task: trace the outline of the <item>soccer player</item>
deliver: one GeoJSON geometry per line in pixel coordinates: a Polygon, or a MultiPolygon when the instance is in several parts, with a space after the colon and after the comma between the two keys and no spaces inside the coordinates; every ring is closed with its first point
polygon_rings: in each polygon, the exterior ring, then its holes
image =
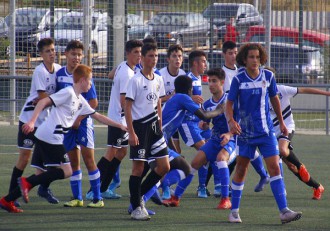
{"type": "Polygon", "coordinates": [[[273,124],[276,135],[278,139],[279,145],[280,155],[282,159],[289,169],[295,175],[303,182],[307,185],[313,188],[313,195],[312,199],[319,200],[324,192],[324,188],[321,184],[311,177],[309,173],[304,164],[301,163],[297,156],[293,151],[293,147],[291,141],[294,135],[295,128],[295,124],[292,112],[291,110],[290,99],[294,97],[298,94],[314,94],[330,96],[330,92],[324,91],[319,89],[311,88],[297,87],[293,87],[282,85],[277,85],[277,93],[279,97],[280,101],[281,109],[285,125],[287,126],[289,132],[289,136],[285,136],[280,133],[278,120],[276,115],[273,110],[270,111],[273,124]]]}
{"type": "MultiPolygon", "coordinates": [[[[142,42],[137,40],[130,40],[125,45],[126,56],[127,60],[118,65],[113,82],[108,110],[108,117],[114,121],[126,125],[126,121],[124,115],[125,101],[125,97],[129,80],[135,75],[134,71],[135,67],[141,60],[141,54],[142,42]]],[[[100,190],[103,198],[116,199],[120,198],[121,196],[108,188],[123,158],[126,156],[128,143],[128,136],[127,132],[124,132],[116,127],[108,126],[108,146],[107,151],[97,164],[100,172],[101,182],[100,190]]],[[[93,192],[91,189],[86,196],[87,199],[93,199],[93,192]]]]}
{"type": "MultiPolygon", "coordinates": [[[[56,73],[61,67],[60,65],[55,63],[55,59],[56,55],[55,51],[54,42],[51,38],[44,38],[38,42],[38,47],[39,53],[42,58],[42,63],[37,66],[33,73],[29,97],[27,98],[19,116],[18,139],[19,156],[11,176],[9,191],[10,192],[17,187],[17,179],[23,175],[23,172],[32,156],[32,150],[35,144],[34,132],[25,135],[22,131],[23,124],[30,120],[35,108],[37,101],[54,93],[56,89],[56,73]]],[[[50,203],[56,204],[60,201],[53,196],[52,192],[49,188],[49,185],[41,184],[38,189],[38,195],[46,199],[50,203]]],[[[49,108],[46,108],[39,116],[35,124],[35,131],[40,124],[45,120],[49,113],[49,108]]],[[[40,174],[46,169],[44,168],[36,168],[36,174],[40,174]]]]}
{"type": "MultiPolygon", "coordinates": [[[[79,116],[71,128],[64,136],[64,146],[68,153],[73,173],[70,179],[71,188],[73,195],[73,199],[64,204],[65,207],[83,207],[82,188],[81,182],[82,180],[82,172],[80,166],[80,151],[84,160],[88,173],[90,182],[94,197],[92,203],[89,204],[90,207],[103,207],[104,205],[100,192],[100,174],[94,159],[94,134],[93,121],[90,116],[79,116]]],[[[65,53],[67,64],[57,72],[57,91],[73,84],[73,79],[72,75],[73,71],[80,63],[83,57],[83,52],[84,48],[82,43],[76,40],[72,40],[67,45],[65,53]]],[[[82,94],[92,108],[96,109],[98,102],[95,87],[92,80],[92,86],[88,92],[82,94]]]]}
{"type": "Polygon", "coordinates": [[[31,189],[37,185],[44,184],[48,185],[52,182],[56,180],[68,178],[72,175],[72,170],[67,153],[63,145],[64,135],[70,130],[78,116],[85,115],[90,115],[95,119],[104,124],[118,127],[124,130],[128,130],[125,126],[121,125],[98,113],[91,107],[81,94],[88,91],[91,87],[92,83],[92,72],[91,68],[84,65],[78,65],[73,72],[73,76],[74,84],[55,93],[39,101],[30,119],[22,127],[22,132],[28,134],[35,131],[35,124],[40,113],[46,108],[52,106],[50,114],[44,122],[39,126],[35,132],[36,142],[32,160],[32,165],[38,168],[42,168],[46,167],[48,170],[38,175],[32,175],[26,178],[21,176],[18,180],[18,186],[14,189],[6,196],[0,199],[0,207],[12,213],[20,213],[24,211],[14,206],[15,200],[22,196],[24,201],[28,203],[29,199],[28,194],[31,189]]]}
{"type": "Polygon", "coordinates": [[[277,96],[275,79],[273,73],[260,67],[266,63],[267,59],[267,54],[264,48],[259,44],[245,44],[240,49],[237,56],[237,63],[244,68],[235,76],[232,82],[229,93],[226,106],[226,115],[231,132],[238,135],[237,144],[238,145],[235,172],[232,181],[232,206],[229,218],[229,222],[236,223],[241,223],[242,221],[239,215],[239,206],[244,186],[244,182],[250,160],[254,155],[257,147],[263,156],[270,176],[270,185],[280,213],[280,219],[282,223],[286,223],[300,219],[302,213],[293,211],[288,208],[287,204],[284,181],[281,175],[279,164],[279,154],[278,145],[274,131],[269,109],[269,99],[278,119],[280,130],[283,135],[288,136],[288,131],[282,117],[279,99],[277,96]],[[235,101],[238,101],[238,107],[240,119],[239,124],[235,120],[233,113],[233,106],[235,101]]]}
{"type": "MultiPolygon", "coordinates": [[[[235,141],[232,135],[229,131],[227,121],[223,110],[222,112],[212,119],[213,126],[211,138],[199,149],[191,164],[192,168],[191,172],[188,177],[181,181],[179,186],[176,189],[174,195],[172,195],[171,199],[163,201],[163,204],[167,206],[178,206],[181,197],[187,187],[191,182],[196,171],[208,162],[215,163],[217,167],[215,175],[220,176],[221,191],[223,197],[218,207],[220,209],[230,209],[229,190],[229,171],[227,162],[228,162],[231,155],[230,162],[235,158],[235,141]]],[[[226,101],[227,95],[223,90],[223,85],[225,77],[225,72],[221,69],[212,69],[207,72],[209,79],[209,87],[212,94],[211,99],[205,101],[202,107],[206,112],[213,112],[216,108],[220,106],[224,107],[226,101]]],[[[186,102],[188,100],[181,100],[182,102],[186,102]]],[[[211,120],[207,120],[208,125],[211,120]]],[[[163,113],[164,116],[165,109],[163,113]]]]}
{"type": "Polygon", "coordinates": [[[131,214],[131,219],[142,220],[149,220],[150,218],[141,200],[141,196],[150,190],[170,169],[166,143],[161,130],[162,125],[161,98],[165,96],[164,84],[161,76],[155,74],[153,70],[157,63],[158,57],[158,53],[156,44],[148,43],[142,46],[142,55],[141,59],[144,67],[129,81],[126,94],[125,115],[129,135],[130,153],[130,158],[133,162],[131,175],[129,180],[130,200],[133,210],[131,214]],[[151,159],[155,159],[156,165],[146,177],[141,184],[144,167],[144,162],[151,159]]]}

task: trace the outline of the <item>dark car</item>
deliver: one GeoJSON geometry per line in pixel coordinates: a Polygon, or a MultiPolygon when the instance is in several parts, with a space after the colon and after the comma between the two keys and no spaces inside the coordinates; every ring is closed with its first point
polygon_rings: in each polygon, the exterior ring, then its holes
{"type": "MultiPolygon", "coordinates": [[[[172,44],[180,44],[184,47],[190,47],[197,43],[200,46],[209,45],[210,37],[210,26],[208,22],[202,15],[198,13],[184,12],[161,12],[151,18],[148,24],[153,27],[152,28],[149,34],[156,39],[157,43],[160,48],[166,48],[172,44]]],[[[215,42],[217,37],[215,28],[212,28],[215,30],[213,34],[214,36],[213,41],[215,42]]]]}
{"type": "MultiPolygon", "coordinates": [[[[50,29],[50,10],[46,8],[41,8],[27,7],[25,8],[19,8],[15,10],[16,18],[16,27],[15,31],[16,41],[15,39],[16,52],[21,53],[29,53],[33,55],[31,56],[36,56],[37,52],[37,43],[39,40],[40,32],[42,32],[50,29]]],[[[58,8],[54,10],[54,22],[56,23],[62,16],[71,10],[63,8],[58,8]]],[[[5,19],[6,23],[7,23],[8,27],[11,26],[11,17],[9,14],[5,19]]]]}
{"type": "Polygon", "coordinates": [[[229,20],[234,17],[236,29],[239,34],[239,41],[241,41],[245,36],[247,30],[250,26],[257,25],[263,25],[263,19],[260,15],[258,11],[254,6],[250,4],[240,3],[213,3],[206,8],[202,13],[204,17],[210,21],[213,19],[213,24],[218,27],[218,38],[223,40],[224,36],[226,32],[226,25],[231,21],[229,20]]]}

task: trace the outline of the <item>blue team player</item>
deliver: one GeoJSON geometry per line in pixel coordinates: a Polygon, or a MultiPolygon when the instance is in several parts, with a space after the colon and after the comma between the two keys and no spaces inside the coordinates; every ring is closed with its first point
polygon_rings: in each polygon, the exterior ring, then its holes
{"type": "Polygon", "coordinates": [[[270,176],[270,185],[280,213],[280,219],[282,223],[286,223],[300,219],[302,213],[292,211],[287,207],[287,203],[285,189],[285,185],[280,172],[279,161],[279,150],[270,113],[269,100],[277,116],[281,133],[287,137],[288,131],[282,117],[279,99],[278,100],[276,82],[273,73],[260,67],[267,62],[267,54],[264,48],[259,44],[245,44],[240,49],[237,56],[237,63],[244,68],[233,78],[228,97],[226,107],[226,114],[231,132],[238,135],[237,140],[238,149],[237,147],[236,167],[232,182],[232,205],[231,212],[229,216],[229,222],[236,223],[241,223],[242,221],[239,215],[239,206],[244,186],[244,182],[250,160],[254,155],[257,147],[263,156],[270,176]],[[233,106],[236,99],[238,103],[238,111],[240,120],[239,124],[234,120],[233,106]]]}
{"type": "MultiPolygon", "coordinates": [[[[93,201],[87,207],[104,207],[100,191],[100,173],[96,165],[94,158],[94,134],[93,121],[90,116],[79,116],[75,122],[72,128],[64,137],[64,146],[69,156],[72,169],[73,172],[70,178],[71,189],[73,194],[73,199],[64,204],[65,207],[83,207],[82,188],[82,172],[80,166],[80,149],[84,160],[88,173],[92,191],[93,191],[93,201]]],[[[58,91],[68,86],[73,86],[73,81],[72,74],[74,69],[79,65],[83,57],[83,52],[84,48],[82,43],[80,41],[72,40],[67,45],[65,52],[67,62],[66,66],[60,69],[57,73],[57,77],[56,82],[58,91]]],[[[96,108],[98,104],[97,96],[94,84],[92,80],[92,85],[88,92],[82,94],[92,108],[96,108]]]]}

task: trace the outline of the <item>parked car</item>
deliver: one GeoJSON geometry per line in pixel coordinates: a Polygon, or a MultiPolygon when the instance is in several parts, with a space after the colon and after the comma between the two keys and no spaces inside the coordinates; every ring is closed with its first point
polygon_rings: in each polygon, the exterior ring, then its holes
{"type": "Polygon", "coordinates": [[[145,23],[144,23],[143,19],[140,15],[132,14],[128,14],[127,17],[127,40],[135,39],[139,40],[143,40],[145,38],[150,34],[151,26],[145,23]]]}
{"type": "MultiPolygon", "coordinates": [[[[42,32],[50,29],[51,17],[50,13],[50,9],[42,8],[27,7],[25,8],[21,8],[15,9],[16,19],[15,42],[16,48],[16,52],[25,53],[29,53],[33,56],[36,56],[37,52],[37,43],[39,40],[40,32],[42,32]]],[[[54,11],[54,21],[55,23],[71,10],[64,8],[56,8],[54,11]]],[[[11,25],[11,15],[7,15],[5,20],[9,28],[11,25]]]]}
{"type": "MultiPolygon", "coordinates": [[[[281,27],[271,26],[271,42],[281,42],[295,44],[299,44],[299,32],[298,28],[281,27]]],[[[303,30],[302,44],[306,46],[310,46],[314,47],[321,48],[321,52],[325,46],[330,46],[330,35],[315,31],[309,30],[303,30]]],[[[261,25],[256,26],[251,26],[248,30],[244,42],[265,42],[265,27],[261,25]]]]}
{"type": "MultiPolygon", "coordinates": [[[[69,41],[74,40],[78,40],[83,41],[83,27],[85,23],[85,18],[82,12],[72,11],[61,18],[57,23],[54,28],[54,37],[56,45],[55,48],[57,52],[64,52],[67,45],[69,41]]],[[[91,35],[91,53],[106,53],[107,49],[107,13],[98,12],[94,12],[92,16],[91,35]]],[[[46,31],[40,35],[40,38],[49,37],[50,35],[50,31],[46,31]]]]}
{"type": "Polygon", "coordinates": [[[324,64],[323,56],[318,48],[307,46],[303,46],[301,54],[299,51],[299,46],[294,44],[290,44],[276,43],[272,42],[271,45],[270,62],[270,66],[275,69],[276,73],[276,78],[277,82],[282,83],[315,83],[324,77],[324,70],[323,68],[324,64]],[[299,66],[301,68],[299,71],[299,66]]]}
{"type": "Polygon", "coordinates": [[[213,18],[213,24],[217,26],[218,32],[218,38],[223,40],[226,32],[226,25],[231,21],[229,20],[234,17],[236,29],[239,34],[239,41],[241,41],[245,36],[247,30],[250,26],[255,25],[263,25],[263,19],[256,8],[252,4],[238,3],[213,3],[206,8],[203,12],[203,16],[210,21],[211,17],[213,18]]]}
{"type": "MultiPolygon", "coordinates": [[[[157,43],[160,48],[166,48],[172,44],[180,44],[184,47],[189,47],[193,46],[196,42],[200,45],[209,45],[210,37],[210,26],[208,22],[202,15],[198,13],[186,12],[161,12],[156,15],[150,19],[148,25],[153,26],[149,34],[156,39],[157,43]]],[[[217,37],[216,28],[212,28],[214,29],[214,35],[213,40],[216,41],[217,37]]]]}

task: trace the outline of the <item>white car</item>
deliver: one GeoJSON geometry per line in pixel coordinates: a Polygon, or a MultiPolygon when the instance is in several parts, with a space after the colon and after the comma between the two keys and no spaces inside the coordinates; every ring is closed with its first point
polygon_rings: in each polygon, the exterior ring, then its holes
{"type": "MultiPolygon", "coordinates": [[[[78,40],[83,42],[83,27],[87,22],[87,18],[83,14],[83,12],[76,12],[72,11],[61,18],[57,23],[54,28],[54,32],[55,48],[57,52],[63,53],[69,41],[74,40],[78,40]]],[[[101,54],[107,52],[107,13],[98,12],[94,12],[92,16],[91,44],[90,45],[92,53],[96,53],[101,54]]],[[[40,38],[50,37],[50,31],[46,31],[40,35],[40,38]]]]}

